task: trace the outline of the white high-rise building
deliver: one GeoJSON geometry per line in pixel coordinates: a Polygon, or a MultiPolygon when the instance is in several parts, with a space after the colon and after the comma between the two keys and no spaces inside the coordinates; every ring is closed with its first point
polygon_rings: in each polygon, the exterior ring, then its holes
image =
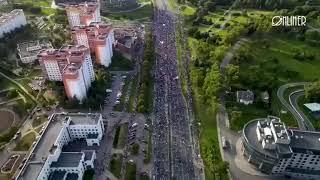
{"type": "Polygon", "coordinates": [[[72,46],[68,45],[61,48],[59,50],[55,49],[49,49],[44,51],[39,54],[39,62],[42,68],[43,72],[46,76],[48,80],[53,81],[63,81],[64,83],[65,91],[69,99],[76,98],[81,101],[86,98],[86,93],[91,86],[91,82],[95,81],[94,71],[91,56],[88,48],[82,45],[72,46]]]}
{"type": "Polygon", "coordinates": [[[113,47],[115,42],[114,37],[114,33],[111,24],[106,24],[97,22],[93,22],[88,26],[77,26],[73,27],[71,33],[72,33],[72,37],[74,42],[79,45],[83,45],[89,48],[90,48],[91,53],[95,54],[96,63],[108,67],[111,63],[111,59],[113,55],[113,47]]]}
{"type": "Polygon", "coordinates": [[[80,25],[88,25],[92,22],[100,22],[101,20],[100,11],[100,7],[98,3],[88,2],[84,2],[86,3],[83,3],[75,5],[67,5],[65,9],[66,9],[67,14],[70,27],[72,27],[80,25]]]}
{"type": "Polygon", "coordinates": [[[24,26],[27,24],[26,18],[22,9],[14,9],[9,13],[3,14],[0,18],[0,38],[2,38],[6,32],[7,33],[8,33],[12,31],[17,28],[24,26]]]}

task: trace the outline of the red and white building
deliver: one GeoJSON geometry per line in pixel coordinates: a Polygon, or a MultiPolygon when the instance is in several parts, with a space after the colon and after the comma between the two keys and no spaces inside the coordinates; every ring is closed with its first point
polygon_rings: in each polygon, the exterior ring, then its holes
{"type": "Polygon", "coordinates": [[[69,99],[73,99],[75,97],[81,101],[86,97],[86,93],[90,87],[92,82],[95,80],[94,71],[90,54],[89,48],[82,45],[70,45],[68,46],[64,46],[58,50],[56,49],[48,49],[42,52],[38,55],[40,64],[44,73],[49,81],[63,81],[66,93],[69,99]]]}
{"type": "Polygon", "coordinates": [[[90,48],[91,53],[95,54],[96,62],[98,64],[100,64],[107,67],[111,64],[111,59],[113,55],[113,46],[115,42],[113,29],[111,25],[112,24],[106,24],[98,22],[93,22],[89,24],[91,25],[85,26],[81,25],[77,26],[74,26],[71,31],[73,41],[76,43],[74,44],[83,45],[89,48],[90,48]]]}
{"type": "Polygon", "coordinates": [[[82,101],[86,98],[88,89],[90,87],[88,87],[82,64],[78,63],[71,63],[73,64],[68,64],[63,71],[63,82],[66,94],[69,99],[71,99],[75,98],[81,101],[82,101]]]}
{"type": "Polygon", "coordinates": [[[65,9],[66,9],[68,19],[70,27],[72,27],[80,25],[88,25],[92,22],[101,22],[100,9],[99,3],[90,2],[86,2],[84,3],[83,3],[75,5],[67,5],[65,9]]]}

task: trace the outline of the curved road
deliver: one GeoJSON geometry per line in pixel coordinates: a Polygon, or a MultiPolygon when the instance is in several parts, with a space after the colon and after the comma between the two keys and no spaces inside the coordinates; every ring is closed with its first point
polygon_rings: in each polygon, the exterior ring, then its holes
{"type": "Polygon", "coordinates": [[[291,105],[297,114],[299,114],[300,119],[304,121],[303,122],[305,126],[305,130],[311,131],[315,131],[315,129],[312,124],[308,118],[301,109],[298,104],[298,99],[303,96],[305,95],[305,93],[304,89],[300,89],[293,92],[289,95],[289,101],[291,105]]]}
{"type": "Polygon", "coordinates": [[[303,112],[298,105],[298,98],[304,95],[304,89],[299,89],[293,92],[289,95],[289,103],[284,97],[284,93],[286,90],[286,89],[298,86],[303,86],[309,84],[308,82],[298,82],[296,83],[290,83],[280,86],[277,92],[277,97],[286,108],[286,109],[290,111],[296,120],[297,120],[299,128],[302,130],[307,130],[314,131],[314,128],[307,117],[308,116],[305,116],[303,112]]]}

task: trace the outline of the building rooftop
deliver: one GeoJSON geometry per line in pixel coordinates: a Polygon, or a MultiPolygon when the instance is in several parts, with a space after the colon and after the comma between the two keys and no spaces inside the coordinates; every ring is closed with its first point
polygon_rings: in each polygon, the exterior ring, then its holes
{"type": "Polygon", "coordinates": [[[253,101],[254,99],[254,93],[252,91],[248,90],[246,91],[237,91],[237,98],[240,99],[247,101],[253,101]]]}
{"type": "MultiPolygon", "coordinates": [[[[259,152],[263,154],[271,157],[276,158],[283,155],[294,153],[300,153],[315,154],[320,155],[320,132],[307,131],[303,131],[294,129],[287,129],[285,125],[281,122],[271,122],[272,119],[268,118],[264,118],[262,119],[257,119],[250,122],[245,125],[243,132],[244,137],[248,142],[252,148],[259,152]],[[269,149],[263,148],[262,143],[258,140],[257,131],[257,127],[259,123],[262,128],[270,127],[273,124],[275,132],[281,141],[277,143],[274,139],[270,139],[269,143],[276,147],[273,149],[269,149]],[[288,142],[287,144],[283,142],[288,142]],[[286,134],[282,133],[286,132],[286,134]]],[[[265,137],[267,134],[262,134],[261,136],[265,137]]]]}
{"type": "Polygon", "coordinates": [[[46,49],[51,49],[53,48],[50,42],[48,41],[30,41],[28,42],[20,43],[17,45],[17,49],[21,58],[33,56],[37,56],[41,50],[46,49]]]}
{"type": "Polygon", "coordinates": [[[66,179],[67,180],[78,180],[78,174],[74,173],[68,173],[66,179]]]}
{"type": "Polygon", "coordinates": [[[57,161],[51,163],[51,167],[78,167],[81,160],[84,154],[85,153],[79,152],[62,152],[59,157],[57,161]]]}
{"type": "Polygon", "coordinates": [[[65,175],[66,175],[66,171],[55,171],[51,173],[50,172],[49,179],[50,180],[59,180],[62,179],[60,180],[64,179],[65,175]]]}
{"type": "Polygon", "coordinates": [[[70,115],[71,121],[71,125],[75,125],[79,124],[80,125],[93,125],[97,124],[100,117],[100,114],[78,114],[74,113],[71,117],[70,115]]]}
{"type": "Polygon", "coordinates": [[[36,146],[32,153],[33,154],[29,161],[26,163],[28,163],[24,171],[21,176],[24,179],[36,179],[36,178],[40,172],[45,162],[45,161],[51,152],[52,147],[56,140],[62,127],[62,121],[59,121],[59,116],[55,116],[49,124],[47,128],[44,132],[40,140],[36,146]]]}
{"type": "Polygon", "coordinates": [[[14,17],[20,14],[23,14],[23,10],[21,9],[15,9],[10,12],[8,13],[3,13],[0,17],[0,26],[2,25],[13,18],[14,17]]]}
{"type": "Polygon", "coordinates": [[[318,103],[307,103],[303,105],[306,106],[310,111],[315,112],[320,111],[320,104],[318,103]]]}

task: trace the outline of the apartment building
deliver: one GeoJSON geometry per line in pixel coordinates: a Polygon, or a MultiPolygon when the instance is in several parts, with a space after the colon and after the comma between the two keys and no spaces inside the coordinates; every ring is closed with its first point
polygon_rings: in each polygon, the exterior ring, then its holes
{"type": "Polygon", "coordinates": [[[86,98],[86,94],[95,78],[93,66],[89,48],[81,45],[79,46],[68,45],[63,47],[59,49],[48,49],[43,51],[38,55],[40,64],[42,68],[43,73],[49,81],[62,81],[64,84],[65,91],[69,99],[76,98],[81,101],[86,98]]]}
{"type": "Polygon", "coordinates": [[[73,64],[68,64],[63,71],[63,82],[66,94],[69,99],[77,99],[81,102],[87,97],[88,85],[86,81],[85,76],[83,73],[83,69],[82,64],[72,63],[73,64]]]}
{"type": "Polygon", "coordinates": [[[100,9],[99,3],[93,2],[83,2],[85,3],[75,4],[70,4],[66,5],[65,9],[66,9],[68,19],[70,27],[72,27],[80,25],[88,25],[92,22],[101,22],[100,9]]]}
{"type": "Polygon", "coordinates": [[[243,130],[242,136],[243,154],[247,159],[249,163],[253,164],[258,170],[268,174],[279,176],[284,175],[302,179],[320,179],[320,133],[311,131],[302,131],[300,130],[287,128],[283,122],[278,118],[273,116],[269,116],[264,119],[254,120],[246,124],[243,130]]]}
{"type": "Polygon", "coordinates": [[[41,137],[37,142],[21,171],[17,175],[16,180],[27,180],[31,179],[38,180],[48,180],[69,179],[82,180],[85,170],[94,168],[94,161],[96,158],[96,151],[104,135],[104,124],[101,114],[88,114],[84,113],[78,114],[73,113],[65,114],[57,113],[59,114],[53,114],[41,137]]]}
{"type": "Polygon", "coordinates": [[[0,38],[4,37],[4,34],[12,31],[17,28],[19,28],[26,25],[27,23],[26,18],[22,9],[14,9],[9,13],[5,13],[0,16],[0,38]]]}
{"type": "Polygon", "coordinates": [[[28,41],[30,42],[26,42],[17,44],[17,46],[18,54],[22,63],[26,64],[35,62],[38,58],[38,54],[43,50],[47,49],[51,49],[53,48],[51,43],[48,41],[28,41]]]}
{"type": "Polygon", "coordinates": [[[111,59],[113,55],[113,46],[115,42],[113,29],[111,25],[112,24],[107,24],[99,22],[92,22],[87,26],[74,26],[71,31],[72,35],[72,38],[75,44],[82,45],[86,46],[86,47],[90,48],[91,53],[95,54],[96,63],[107,67],[111,64],[111,59]]]}

